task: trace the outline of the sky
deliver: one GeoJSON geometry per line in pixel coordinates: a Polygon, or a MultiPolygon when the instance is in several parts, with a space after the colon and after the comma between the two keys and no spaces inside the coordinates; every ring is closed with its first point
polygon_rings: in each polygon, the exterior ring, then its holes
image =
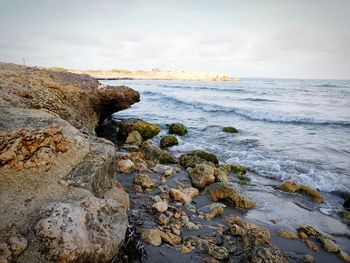
{"type": "Polygon", "coordinates": [[[27,65],[70,68],[75,69],[113,69],[148,70],[157,67],[163,70],[181,70],[197,72],[217,72],[237,77],[313,78],[318,79],[350,79],[350,0],[247,0],[243,1],[207,0],[179,0],[175,1],[159,0],[140,1],[128,0],[121,1],[117,0],[0,0],[0,61],[23,64],[23,57],[27,65]]]}

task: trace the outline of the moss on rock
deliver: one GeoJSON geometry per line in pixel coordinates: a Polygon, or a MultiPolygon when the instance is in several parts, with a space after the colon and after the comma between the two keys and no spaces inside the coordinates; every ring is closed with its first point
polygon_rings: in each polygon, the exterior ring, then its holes
{"type": "Polygon", "coordinates": [[[188,132],[187,127],[184,125],[180,123],[173,123],[169,125],[169,133],[172,134],[176,134],[182,136],[187,134],[188,132]]]}
{"type": "Polygon", "coordinates": [[[196,150],[194,151],[189,153],[189,155],[191,155],[199,157],[209,162],[211,162],[215,164],[218,164],[218,159],[216,155],[205,151],[203,150],[196,150]]]}
{"type": "Polygon", "coordinates": [[[160,146],[163,148],[167,148],[175,145],[178,145],[178,141],[176,137],[177,136],[169,135],[164,137],[163,137],[160,142],[160,146]]]}
{"type": "Polygon", "coordinates": [[[229,127],[224,127],[223,130],[224,132],[229,133],[238,133],[238,130],[235,128],[231,126],[227,126],[229,127]]]}
{"type": "Polygon", "coordinates": [[[147,122],[140,119],[134,118],[129,118],[131,119],[122,120],[119,125],[118,136],[119,136],[123,139],[127,138],[128,134],[133,131],[138,131],[144,140],[146,140],[152,138],[157,135],[160,131],[160,127],[158,125],[147,122]]]}

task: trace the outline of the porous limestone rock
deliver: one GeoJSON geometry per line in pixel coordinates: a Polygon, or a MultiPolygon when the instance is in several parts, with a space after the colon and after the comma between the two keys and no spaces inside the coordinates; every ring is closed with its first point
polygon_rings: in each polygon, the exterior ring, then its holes
{"type": "Polygon", "coordinates": [[[189,175],[191,182],[193,186],[199,189],[202,189],[211,184],[214,183],[215,179],[214,175],[215,171],[212,167],[205,164],[195,164],[197,165],[193,168],[187,168],[187,171],[189,175]]]}
{"type": "Polygon", "coordinates": [[[160,234],[160,230],[156,229],[142,229],[141,232],[141,238],[146,242],[154,246],[158,246],[157,247],[161,245],[162,241],[160,234]]]}
{"type": "Polygon", "coordinates": [[[249,198],[243,195],[237,190],[233,187],[229,185],[220,182],[212,184],[208,188],[208,192],[210,196],[213,201],[218,201],[224,199],[228,200],[230,202],[235,206],[241,208],[251,208],[255,207],[255,202],[253,201],[249,198]]]}
{"type": "Polygon", "coordinates": [[[117,253],[123,241],[128,224],[128,219],[123,207],[115,201],[110,199],[100,199],[93,197],[88,197],[78,201],[75,200],[63,202],[47,204],[40,209],[39,214],[40,219],[35,228],[37,235],[47,250],[47,257],[49,260],[63,262],[109,262],[117,253]]]}
{"type": "Polygon", "coordinates": [[[199,194],[199,192],[197,188],[191,187],[190,188],[180,189],[170,189],[169,192],[170,197],[176,201],[180,201],[180,202],[188,204],[191,203],[193,197],[198,196],[199,194]]]}
{"type": "Polygon", "coordinates": [[[307,195],[311,198],[317,203],[320,204],[324,203],[324,200],[321,194],[316,190],[312,189],[309,187],[305,185],[298,184],[294,182],[290,181],[286,181],[284,182],[278,186],[279,189],[285,192],[294,193],[301,193],[307,195]]]}
{"type": "Polygon", "coordinates": [[[156,184],[156,180],[155,179],[151,179],[148,175],[144,174],[139,174],[134,177],[134,184],[139,185],[144,189],[149,189],[153,188],[156,184]]]}

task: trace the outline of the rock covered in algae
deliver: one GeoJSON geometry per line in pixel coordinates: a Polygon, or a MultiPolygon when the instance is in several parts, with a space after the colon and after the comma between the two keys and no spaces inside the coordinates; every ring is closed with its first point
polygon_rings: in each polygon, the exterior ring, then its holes
{"type": "Polygon", "coordinates": [[[179,160],[180,164],[185,168],[192,167],[190,168],[194,168],[196,165],[197,164],[205,164],[209,165],[213,167],[215,167],[215,164],[211,162],[209,162],[202,158],[197,156],[186,154],[182,154],[181,156],[180,154],[179,160]]]}
{"type": "Polygon", "coordinates": [[[143,141],[143,139],[139,132],[136,130],[134,130],[129,133],[125,142],[127,144],[136,145],[140,145],[143,141]]]}
{"type": "Polygon", "coordinates": [[[298,184],[294,182],[290,181],[286,181],[281,184],[278,187],[280,190],[291,193],[302,193],[309,196],[310,197],[317,203],[320,204],[324,203],[324,200],[321,194],[317,191],[305,185],[298,184]]]}
{"type": "Polygon", "coordinates": [[[241,194],[238,190],[231,186],[230,185],[219,182],[213,184],[208,187],[208,192],[212,200],[215,201],[225,199],[232,203],[235,206],[241,208],[254,208],[256,205],[254,201],[253,201],[249,198],[241,194]]]}
{"type": "Polygon", "coordinates": [[[161,137],[160,146],[163,148],[167,148],[173,146],[178,145],[178,141],[176,137],[177,136],[170,135],[168,135],[166,136],[162,138],[161,137]]]}
{"type": "Polygon", "coordinates": [[[160,127],[158,125],[147,122],[140,119],[134,118],[129,118],[131,119],[122,120],[119,125],[118,135],[122,138],[127,138],[130,132],[134,131],[138,131],[141,136],[145,140],[152,138],[157,135],[160,131],[160,127]]]}
{"type": "Polygon", "coordinates": [[[215,164],[219,164],[218,159],[216,155],[203,150],[196,150],[192,152],[187,153],[189,154],[187,155],[191,155],[199,157],[209,162],[211,162],[215,164]]]}
{"type": "Polygon", "coordinates": [[[235,128],[231,126],[227,126],[229,127],[224,127],[223,130],[224,132],[229,133],[238,133],[238,130],[235,128]]]}
{"type": "Polygon", "coordinates": [[[169,125],[169,133],[172,134],[176,134],[182,136],[187,134],[188,132],[187,127],[184,125],[180,123],[173,123],[169,125]]]}

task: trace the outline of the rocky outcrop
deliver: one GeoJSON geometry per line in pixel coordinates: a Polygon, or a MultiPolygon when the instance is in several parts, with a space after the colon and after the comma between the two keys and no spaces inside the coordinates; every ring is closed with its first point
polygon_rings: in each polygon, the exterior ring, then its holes
{"type": "Polygon", "coordinates": [[[45,109],[51,112],[58,114],[62,119],[67,121],[75,127],[84,132],[94,134],[96,128],[99,123],[113,113],[127,108],[134,103],[139,101],[139,93],[126,86],[116,87],[101,87],[98,81],[90,76],[86,75],[75,74],[67,72],[45,70],[32,67],[27,67],[11,64],[0,63],[0,105],[7,107],[12,107],[32,109],[45,109]]]}
{"type": "Polygon", "coordinates": [[[50,261],[69,262],[108,262],[115,256],[123,239],[127,225],[127,219],[125,211],[129,205],[127,193],[114,177],[116,170],[115,145],[109,141],[95,136],[95,129],[101,120],[114,112],[128,107],[139,100],[139,93],[127,87],[99,87],[99,83],[89,76],[0,63],[0,229],[0,244],[9,241],[6,237],[14,225],[22,235],[23,239],[11,239],[11,244],[23,240],[29,240],[20,253],[10,251],[12,256],[5,259],[9,262],[46,262],[50,261]],[[43,244],[47,249],[42,250],[43,244]]]}

